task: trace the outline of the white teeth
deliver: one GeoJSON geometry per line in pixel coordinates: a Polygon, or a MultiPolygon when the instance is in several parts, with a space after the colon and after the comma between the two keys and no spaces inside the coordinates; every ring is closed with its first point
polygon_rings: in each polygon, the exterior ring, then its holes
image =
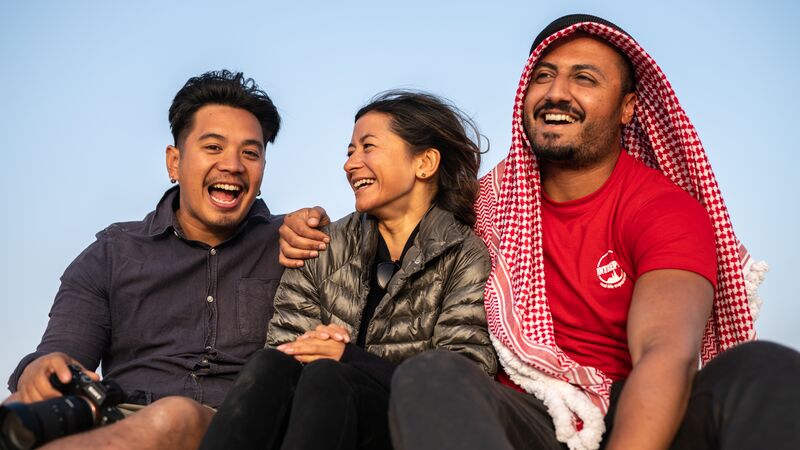
{"type": "Polygon", "coordinates": [[[219,183],[221,184],[216,184],[212,185],[213,188],[230,191],[238,191],[242,189],[238,186],[229,184],[225,184],[219,183]]]}
{"type": "Polygon", "coordinates": [[[556,121],[560,122],[575,123],[576,120],[570,116],[565,114],[561,114],[547,113],[545,116],[545,121],[550,122],[556,121]]]}
{"type": "Polygon", "coordinates": [[[373,184],[376,180],[374,179],[369,178],[365,178],[356,181],[353,183],[353,187],[357,190],[367,185],[373,184]]]}
{"type": "Polygon", "coordinates": [[[215,202],[223,204],[231,204],[235,203],[237,199],[235,199],[228,201],[221,199],[212,196],[215,202]]]}

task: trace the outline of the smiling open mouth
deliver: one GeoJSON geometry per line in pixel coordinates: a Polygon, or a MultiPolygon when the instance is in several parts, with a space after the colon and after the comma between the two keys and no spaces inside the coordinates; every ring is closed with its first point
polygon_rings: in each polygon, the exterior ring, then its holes
{"type": "Polygon", "coordinates": [[[578,121],[571,116],[566,114],[546,113],[544,116],[544,122],[549,125],[559,125],[572,124],[578,121]]]}
{"type": "Polygon", "coordinates": [[[242,192],[242,188],[236,185],[223,183],[218,183],[210,186],[208,189],[209,194],[214,202],[223,205],[235,205],[242,192]]]}
{"type": "Polygon", "coordinates": [[[377,179],[371,178],[364,178],[356,181],[352,184],[355,191],[357,191],[368,186],[373,184],[376,180],[377,179]]]}

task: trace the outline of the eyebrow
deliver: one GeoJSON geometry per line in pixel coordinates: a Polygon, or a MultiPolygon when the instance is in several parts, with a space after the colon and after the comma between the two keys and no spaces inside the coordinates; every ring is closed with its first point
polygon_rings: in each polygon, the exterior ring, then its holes
{"type": "Polygon", "coordinates": [[[215,133],[205,133],[199,137],[199,140],[211,139],[215,139],[227,141],[227,139],[225,136],[215,133]]]}
{"type": "MultiPolygon", "coordinates": [[[[587,70],[596,73],[606,79],[605,73],[601,69],[594,65],[590,64],[576,64],[570,68],[572,72],[583,70],[587,70]]],[[[542,67],[557,71],[558,67],[554,64],[544,61],[537,64],[534,68],[534,70],[542,67]]]]}
{"type": "MultiPolygon", "coordinates": [[[[211,133],[206,133],[200,136],[199,140],[211,139],[215,139],[227,142],[227,138],[224,136],[217,133],[209,132],[211,133]]],[[[253,139],[249,139],[242,142],[242,145],[252,145],[257,146],[260,150],[264,150],[264,144],[259,140],[253,139]]]]}
{"type": "Polygon", "coordinates": [[[588,70],[589,71],[596,73],[604,78],[606,77],[605,73],[599,68],[596,66],[589,64],[579,64],[572,66],[572,71],[588,70]]]}
{"type": "MultiPolygon", "coordinates": [[[[360,142],[362,142],[368,138],[372,137],[377,139],[377,136],[376,136],[372,134],[366,134],[359,139],[360,142]]],[[[354,147],[356,145],[351,142],[350,142],[348,146],[348,148],[354,147]]]]}

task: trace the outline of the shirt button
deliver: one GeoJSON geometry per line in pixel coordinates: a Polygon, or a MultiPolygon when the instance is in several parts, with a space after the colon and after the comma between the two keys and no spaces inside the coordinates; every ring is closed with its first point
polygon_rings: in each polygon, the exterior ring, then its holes
{"type": "Polygon", "coordinates": [[[213,248],[210,250],[210,254],[213,256],[217,254],[217,250],[213,248]]]}
{"type": "Polygon", "coordinates": [[[210,352],[212,349],[212,347],[210,346],[206,346],[205,349],[206,352],[210,352]]]}
{"type": "Polygon", "coordinates": [[[206,299],[207,302],[212,303],[214,301],[214,297],[209,295],[206,299]]]}

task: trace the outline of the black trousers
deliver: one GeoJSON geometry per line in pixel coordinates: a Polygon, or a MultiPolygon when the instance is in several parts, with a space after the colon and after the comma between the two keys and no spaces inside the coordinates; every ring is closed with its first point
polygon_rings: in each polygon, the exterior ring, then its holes
{"type": "Polygon", "coordinates": [[[348,365],[329,359],[318,360],[304,366],[288,355],[274,349],[264,349],[255,353],[247,363],[213,419],[200,447],[204,450],[221,449],[390,449],[387,413],[389,398],[388,390],[359,370],[348,365]]]}
{"type": "MultiPolygon", "coordinates": [[[[408,360],[397,369],[393,378],[390,423],[394,445],[397,450],[494,449],[566,449],[565,445],[556,440],[554,428],[545,406],[533,396],[515,391],[490,379],[472,362],[455,353],[440,351],[429,351],[408,360]]],[[[741,345],[721,354],[698,373],[694,381],[687,411],[671,449],[800,449],[800,354],[793,350],[773,343],[754,342],[741,345]]],[[[612,389],[611,408],[606,417],[606,437],[612,428],[616,402],[623,385],[616,382],[612,389]]]]}

